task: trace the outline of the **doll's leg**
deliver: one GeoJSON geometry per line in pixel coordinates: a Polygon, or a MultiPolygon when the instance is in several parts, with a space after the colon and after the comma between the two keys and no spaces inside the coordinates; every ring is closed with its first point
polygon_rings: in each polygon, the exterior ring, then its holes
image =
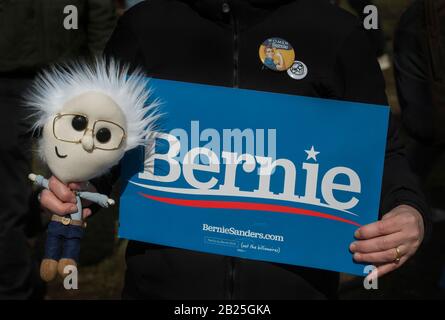
{"type": "Polygon", "coordinates": [[[57,270],[58,262],[61,256],[63,239],[61,233],[61,229],[62,225],[60,223],[52,221],[48,226],[47,237],[45,247],[45,255],[40,267],[40,273],[41,277],[44,281],[48,282],[53,280],[57,274],[57,270]]]}
{"type": "Polygon", "coordinates": [[[63,251],[58,266],[58,270],[59,274],[63,277],[67,276],[71,271],[66,269],[67,265],[68,266],[76,267],[79,259],[80,251],[80,242],[84,232],[82,227],[74,226],[69,226],[69,231],[66,235],[64,239],[63,246],[63,251]]]}

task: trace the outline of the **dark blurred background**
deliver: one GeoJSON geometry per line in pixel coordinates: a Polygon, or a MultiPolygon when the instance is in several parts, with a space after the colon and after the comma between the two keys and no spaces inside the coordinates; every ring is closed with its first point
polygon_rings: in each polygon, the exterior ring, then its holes
{"type": "MultiPolygon", "coordinates": [[[[445,299],[445,279],[442,279],[442,289],[439,282],[445,266],[445,212],[445,162],[442,156],[434,165],[424,182],[424,186],[434,213],[434,231],[432,240],[413,258],[403,267],[379,280],[379,290],[367,290],[363,289],[362,279],[342,274],[340,293],[340,299],[445,299]]],[[[112,209],[103,210],[90,219],[82,245],[79,273],[79,290],[65,290],[60,279],[45,286],[41,284],[41,290],[38,294],[48,299],[119,299],[125,270],[125,262],[124,258],[126,241],[117,239],[118,213],[115,205],[112,209]]],[[[386,50],[390,63],[393,49],[392,41],[396,26],[401,14],[411,2],[407,0],[377,0],[373,2],[379,7],[380,17],[386,44],[386,50]]],[[[29,243],[36,261],[41,257],[44,238],[45,215],[40,228],[36,226],[36,221],[35,216],[27,233],[29,243]]],[[[384,68],[384,73],[387,84],[387,92],[394,114],[401,115],[396,92],[393,69],[390,64],[384,68]]],[[[95,30],[103,36],[87,49],[91,51],[98,50],[104,44],[116,21],[108,17],[107,27],[102,30],[95,30]]],[[[138,2],[138,0],[109,0],[114,1],[113,15],[118,16],[125,12],[126,7],[138,2]]],[[[33,172],[43,173],[46,169],[39,163],[38,159],[34,156],[31,161],[33,172]]],[[[346,0],[339,3],[345,9],[354,12],[346,0]]],[[[33,204],[34,212],[40,213],[37,205],[33,204]]],[[[104,16],[104,10],[98,10],[96,14],[104,16]]],[[[113,198],[117,199],[118,185],[113,198]]],[[[72,57],[61,52],[67,59],[72,57]]],[[[83,54],[79,48],[78,55],[83,54]]],[[[85,43],[92,40],[84,39],[85,43]]]]}

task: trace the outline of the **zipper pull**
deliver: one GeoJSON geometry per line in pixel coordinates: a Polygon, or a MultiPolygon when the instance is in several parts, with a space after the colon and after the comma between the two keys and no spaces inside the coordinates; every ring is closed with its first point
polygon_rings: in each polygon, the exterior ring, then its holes
{"type": "Polygon", "coordinates": [[[222,12],[225,14],[231,13],[230,12],[231,9],[230,6],[227,2],[223,2],[222,5],[222,12]]]}

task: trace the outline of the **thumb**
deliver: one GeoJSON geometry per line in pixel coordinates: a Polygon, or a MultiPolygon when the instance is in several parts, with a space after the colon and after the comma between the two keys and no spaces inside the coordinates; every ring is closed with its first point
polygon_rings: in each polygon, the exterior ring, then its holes
{"type": "Polygon", "coordinates": [[[92,212],[90,208],[84,208],[82,212],[83,219],[85,219],[92,215],[92,212]]]}

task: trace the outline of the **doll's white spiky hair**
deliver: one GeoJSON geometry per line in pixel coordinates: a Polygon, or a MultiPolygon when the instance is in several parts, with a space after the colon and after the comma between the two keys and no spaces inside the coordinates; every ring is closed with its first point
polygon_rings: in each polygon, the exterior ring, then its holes
{"type": "Polygon", "coordinates": [[[43,127],[51,117],[60,112],[65,103],[71,99],[84,93],[93,91],[102,93],[110,97],[121,109],[126,118],[127,136],[125,152],[141,145],[146,145],[151,136],[156,121],[158,117],[157,108],[159,104],[157,99],[148,103],[151,91],[147,89],[148,79],[141,70],[130,71],[129,66],[120,63],[113,59],[97,58],[92,63],[82,62],[73,62],[55,65],[39,74],[26,98],[26,104],[34,110],[33,119],[35,123],[33,129],[43,127]]]}

